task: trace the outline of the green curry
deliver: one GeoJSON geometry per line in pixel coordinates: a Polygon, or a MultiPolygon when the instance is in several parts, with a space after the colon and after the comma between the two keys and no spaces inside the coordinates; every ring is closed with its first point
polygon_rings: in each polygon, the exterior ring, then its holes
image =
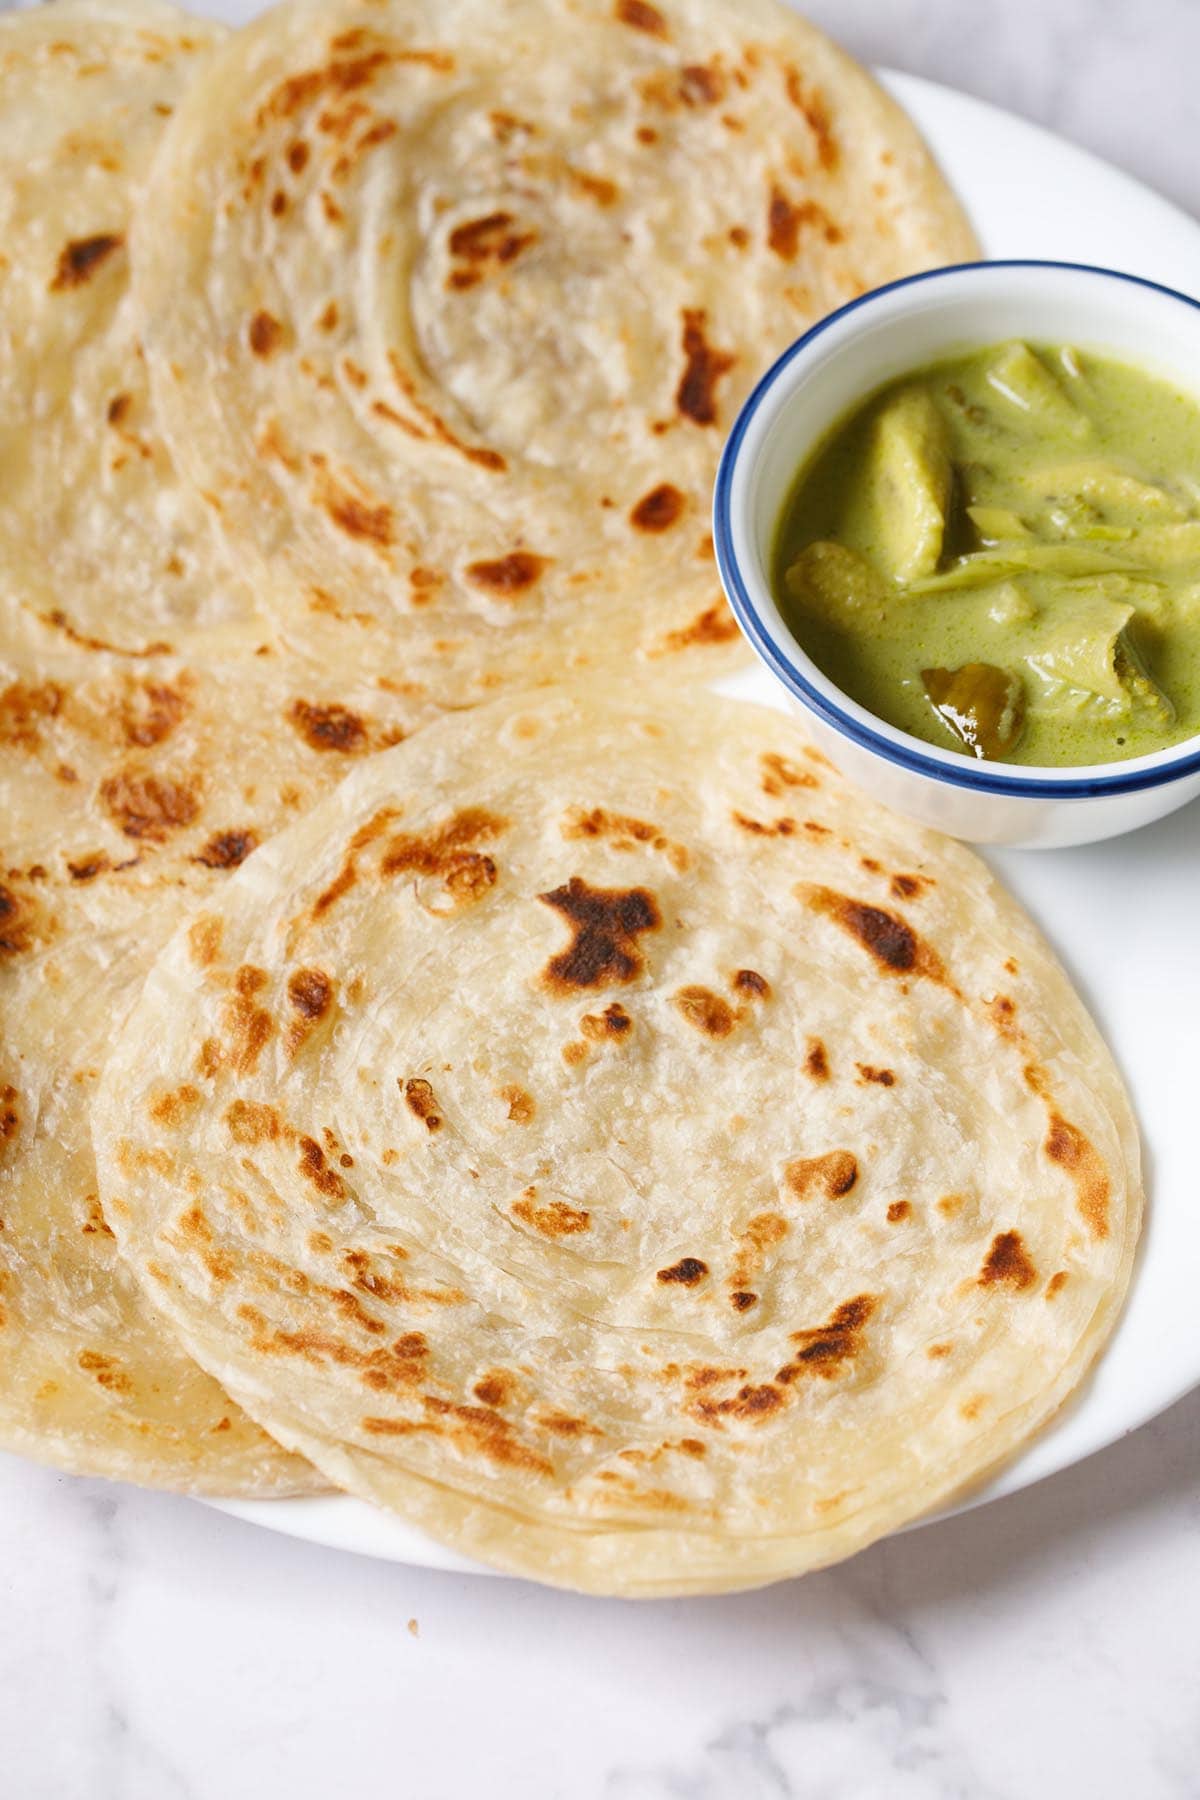
{"type": "Polygon", "coordinates": [[[1078,765],[1126,759],[1166,747],[1200,731],[1200,405],[1149,374],[1115,360],[1052,347],[1013,343],[955,357],[886,386],[839,425],[800,473],[782,515],[775,551],[774,585],[794,636],[838,687],[882,719],[933,744],[972,755],[1034,765],[1078,765]]]}

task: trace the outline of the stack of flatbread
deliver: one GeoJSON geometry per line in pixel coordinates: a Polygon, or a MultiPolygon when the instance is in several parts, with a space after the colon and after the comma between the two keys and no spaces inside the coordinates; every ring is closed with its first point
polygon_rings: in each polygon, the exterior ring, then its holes
{"type": "Polygon", "coordinates": [[[826,311],[886,279],[973,253],[968,226],[910,124],[861,69],[770,0],[294,0],[234,35],[147,0],[60,0],[0,21],[0,1440],[63,1467],[198,1492],[261,1497],[345,1488],[495,1565],[590,1591],[636,1594],[749,1586],[840,1557],[946,1498],[1020,1445],[1075,1389],[1115,1322],[1141,1212],[1136,1130],[1109,1055],[1032,925],[969,853],[883,814],[818,758],[795,723],[707,691],[739,653],[713,568],[707,498],[725,429],[770,359],[826,311]]]}

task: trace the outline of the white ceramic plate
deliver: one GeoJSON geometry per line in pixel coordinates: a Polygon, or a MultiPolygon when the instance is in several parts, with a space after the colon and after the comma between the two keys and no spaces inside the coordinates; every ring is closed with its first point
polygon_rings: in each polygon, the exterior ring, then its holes
{"type": "MultiPolygon", "coordinates": [[[[1200,806],[1199,802],[1155,826],[1105,844],[1057,852],[1010,852],[991,858],[1056,947],[1104,1031],[1130,1084],[1144,1137],[1151,1204],[1133,1291],[1117,1334],[1094,1376],[1071,1406],[992,1482],[970,1495],[963,1507],[1011,1493],[1098,1450],[1149,1419],[1200,1382],[1200,1327],[1194,1298],[1200,1236],[1195,1152],[1200,1033],[1200,806]]],[[[1200,295],[1200,226],[1126,175],[1012,115],[916,77],[888,73],[884,81],[912,115],[957,185],[988,256],[1075,260],[1124,269],[1200,295]]],[[[455,1570],[479,1569],[393,1517],[347,1497],[221,1505],[226,1512],[286,1534],[399,1562],[455,1570]]],[[[737,692],[771,701],[770,678],[756,671],[737,681],[737,692]]],[[[210,9],[244,17],[252,10],[235,2],[210,9]]]]}

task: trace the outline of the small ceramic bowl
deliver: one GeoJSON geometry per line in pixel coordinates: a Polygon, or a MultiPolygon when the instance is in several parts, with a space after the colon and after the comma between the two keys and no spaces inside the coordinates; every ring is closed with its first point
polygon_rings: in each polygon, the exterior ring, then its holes
{"type": "Polygon", "coordinates": [[[1011,339],[1057,342],[1134,362],[1200,399],[1200,302],[1137,277],[1081,265],[1008,260],[955,266],[915,276],[869,293],[826,318],[782,355],[746,401],[724,449],[714,495],[714,539],[722,582],[741,629],[762,661],[806,715],[816,742],[853,781],[902,814],[961,838],[980,843],[1056,847],[1102,839],[1147,824],[1200,794],[1200,736],[1135,760],[1089,766],[1041,767],[982,762],[931,745],[888,724],[848,697],[819,669],[791,634],[771,593],[770,566],[774,532],[797,471],[829,430],[861,400],[896,376],[959,352],[1011,339]]]}

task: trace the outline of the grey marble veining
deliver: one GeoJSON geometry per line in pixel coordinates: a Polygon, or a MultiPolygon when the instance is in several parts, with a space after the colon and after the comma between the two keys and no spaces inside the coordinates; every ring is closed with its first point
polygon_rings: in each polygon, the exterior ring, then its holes
{"type": "MultiPolygon", "coordinates": [[[[275,1537],[174,1497],[116,1489],[0,1457],[0,1797],[12,1800],[308,1800],[348,1794],[415,1800],[1040,1800],[1200,1800],[1200,1394],[1090,1462],[1004,1502],[879,1546],[845,1566],[780,1588],[703,1603],[609,1605],[503,1582],[384,1566],[275,1537]]],[[[1187,0],[1011,0],[1007,7],[946,0],[811,0],[810,12],[865,59],[927,74],[1029,115],[1120,163],[1194,211],[1200,211],[1200,2],[1187,0]]]]}

